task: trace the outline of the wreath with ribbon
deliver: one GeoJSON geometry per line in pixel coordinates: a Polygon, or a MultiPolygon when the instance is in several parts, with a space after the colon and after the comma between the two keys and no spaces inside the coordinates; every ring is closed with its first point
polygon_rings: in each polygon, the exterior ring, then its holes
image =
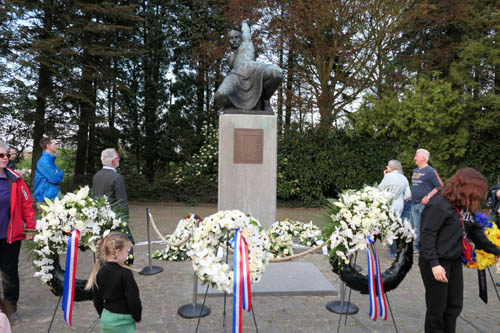
{"type": "Polygon", "coordinates": [[[326,218],[328,225],[323,234],[330,240],[329,249],[330,260],[333,270],[349,288],[359,291],[363,294],[370,294],[371,278],[376,279],[385,292],[395,289],[402,281],[411,268],[413,261],[413,240],[415,236],[413,229],[407,220],[403,220],[393,211],[389,209],[391,202],[391,193],[374,187],[367,186],[358,191],[348,190],[341,193],[338,200],[332,200],[329,205],[326,218]],[[379,261],[374,244],[376,239],[380,239],[385,244],[389,245],[398,238],[397,258],[386,271],[382,272],[379,265],[379,261]],[[365,275],[358,272],[352,264],[352,259],[359,250],[366,250],[369,258],[369,274],[365,275]]]}
{"type": "MultiPolygon", "coordinates": [[[[40,277],[41,281],[49,286],[53,294],[57,296],[62,296],[65,272],[59,264],[59,257],[66,252],[70,235],[73,230],[79,230],[79,239],[78,248],[83,251],[90,249],[95,252],[97,242],[112,230],[120,231],[130,235],[127,224],[121,220],[113,210],[106,197],[98,197],[94,198],[89,195],[89,186],[79,188],[78,193],[66,193],[63,198],[57,198],[53,201],[46,198],[45,203],[41,205],[41,218],[37,220],[36,233],[32,243],[34,256],[33,264],[36,270],[35,276],[40,277]]],[[[76,279],[75,286],[74,301],[83,301],[92,299],[92,293],[84,288],[88,280],[76,279]]]]}
{"type": "Polygon", "coordinates": [[[251,282],[255,283],[259,282],[263,274],[271,256],[270,249],[270,240],[266,233],[257,219],[238,210],[220,211],[210,216],[206,217],[200,225],[194,231],[190,241],[190,249],[187,254],[191,257],[193,268],[198,277],[203,284],[208,284],[215,288],[228,293],[232,293],[234,272],[228,263],[228,252],[232,252],[230,242],[234,237],[236,229],[239,229],[239,233],[245,240],[248,251],[248,262],[249,274],[251,282]]]}
{"type": "MultiPolygon", "coordinates": [[[[166,236],[166,240],[170,242],[175,243],[180,242],[187,238],[191,236],[194,230],[202,221],[202,220],[198,215],[194,214],[190,214],[180,220],[173,234],[166,236]]],[[[156,250],[152,255],[153,259],[161,260],[174,261],[183,261],[189,258],[188,254],[187,254],[190,248],[190,244],[191,243],[187,242],[183,244],[178,246],[172,245],[167,244],[166,247],[160,250],[156,250]]]]}

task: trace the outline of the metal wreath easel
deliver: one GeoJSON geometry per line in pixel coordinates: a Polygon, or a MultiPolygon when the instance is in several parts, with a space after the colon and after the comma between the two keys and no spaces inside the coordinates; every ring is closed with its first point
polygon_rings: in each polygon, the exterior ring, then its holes
{"type": "MultiPolygon", "coordinates": [[[[342,280],[341,291],[341,295],[340,306],[338,305],[339,301],[336,301],[335,306],[332,306],[334,302],[331,302],[326,306],[328,310],[339,314],[339,319],[337,328],[337,332],[340,332],[340,328],[343,314],[345,316],[344,327],[347,323],[347,319],[348,315],[355,314],[359,311],[358,307],[351,303],[350,302],[352,289],[347,286],[345,282],[342,280]],[[349,293],[348,300],[349,301],[345,302],[345,288],[349,288],[349,293]]],[[[384,291],[388,306],[396,333],[398,333],[397,327],[388,295],[389,294],[384,291]]],[[[357,266],[356,265],[357,257],[357,253],[355,253],[353,267],[357,266]]],[[[374,244],[370,244],[372,252],[374,250],[374,244]]]]}
{"type": "MultiPolygon", "coordinates": [[[[227,293],[228,292],[224,291],[224,296],[223,319],[223,323],[224,333],[226,333],[228,328],[227,323],[226,305],[227,303],[227,293]]],[[[229,241],[229,230],[227,231],[226,240],[226,264],[228,264],[229,260],[229,251],[228,249],[230,248],[229,241]]],[[[257,333],[259,332],[258,329],[254,312],[254,306],[252,301],[252,305],[251,310],[255,328],[257,333]]],[[[201,309],[202,311],[205,304],[207,298],[209,287],[209,285],[207,285],[201,309]]],[[[197,333],[198,331],[201,319],[201,312],[200,310],[200,315],[198,318],[197,324],[195,332],[197,333]]],[[[220,244],[219,242],[218,249],[218,251],[221,247],[220,244]]]]}

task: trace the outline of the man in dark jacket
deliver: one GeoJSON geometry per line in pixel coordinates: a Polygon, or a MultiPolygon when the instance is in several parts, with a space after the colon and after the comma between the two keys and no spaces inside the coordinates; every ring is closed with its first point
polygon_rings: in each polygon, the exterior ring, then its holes
{"type": "MultiPolygon", "coordinates": [[[[500,176],[498,176],[497,183],[497,184],[488,190],[487,201],[487,206],[491,209],[491,213],[490,214],[493,219],[498,227],[500,228],[500,176]]],[[[500,281],[495,283],[497,284],[495,285],[500,286],[500,281]]]]}
{"type": "Polygon", "coordinates": [[[109,148],[102,151],[101,156],[101,160],[104,167],[94,175],[92,189],[94,195],[101,196],[106,195],[110,203],[117,203],[125,219],[128,221],[129,215],[127,193],[125,183],[123,176],[118,173],[116,169],[119,165],[120,157],[114,148],[109,148]]]}
{"type": "Polygon", "coordinates": [[[500,222],[498,218],[500,215],[500,175],[497,180],[497,184],[488,190],[487,202],[487,206],[492,209],[491,210],[491,216],[494,218],[497,225],[500,229],[500,222]]]}
{"type": "MultiPolygon", "coordinates": [[[[92,189],[93,194],[97,196],[102,196],[106,195],[110,203],[115,204],[115,208],[118,208],[118,212],[121,218],[128,223],[129,219],[128,199],[125,182],[123,176],[118,173],[116,169],[119,165],[120,157],[114,148],[109,148],[102,151],[101,158],[103,168],[94,175],[92,189]]],[[[127,224],[124,232],[132,243],[135,244],[135,241],[127,224]]],[[[131,248],[129,252],[130,259],[126,260],[126,264],[133,264],[133,248],[131,248]]]]}

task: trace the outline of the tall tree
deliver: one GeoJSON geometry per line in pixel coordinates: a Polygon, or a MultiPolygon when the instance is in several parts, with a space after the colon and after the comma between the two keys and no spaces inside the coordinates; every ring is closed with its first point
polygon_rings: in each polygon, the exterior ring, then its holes
{"type": "Polygon", "coordinates": [[[142,20],[134,14],[135,5],[86,0],[88,1],[75,2],[70,15],[68,17],[69,31],[68,38],[74,42],[72,49],[74,56],[75,65],[80,68],[80,73],[77,77],[71,97],[79,112],[76,139],[77,146],[75,160],[75,178],[77,182],[85,181],[85,174],[94,172],[95,136],[89,136],[90,131],[95,132],[95,119],[97,104],[97,96],[101,87],[98,85],[111,75],[109,64],[110,59],[130,55],[128,34],[116,34],[121,31],[130,31],[142,20]]]}
{"type": "Polygon", "coordinates": [[[367,88],[373,86],[373,76],[377,70],[376,53],[385,51],[380,40],[388,38],[389,34],[393,35],[397,33],[393,26],[397,23],[396,9],[394,5],[389,6],[389,0],[356,1],[346,0],[325,1],[315,0],[299,0],[290,4],[289,9],[290,13],[288,25],[295,28],[287,30],[291,48],[299,55],[293,65],[297,68],[296,76],[301,80],[306,83],[319,112],[321,128],[328,130],[339,116],[350,112],[348,108],[367,88]]]}
{"type": "Polygon", "coordinates": [[[402,14],[401,24],[402,38],[404,42],[401,50],[398,54],[398,62],[402,63],[409,72],[428,73],[432,71],[439,72],[442,77],[448,77],[451,63],[457,59],[460,44],[465,36],[468,24],[469,17],[473,10],[476,0],[455,1],[451,0],[410,0],[402,14]]]}

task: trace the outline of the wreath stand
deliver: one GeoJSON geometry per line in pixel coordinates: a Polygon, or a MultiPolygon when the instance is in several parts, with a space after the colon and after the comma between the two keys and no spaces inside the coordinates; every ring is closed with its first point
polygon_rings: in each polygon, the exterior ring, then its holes
{"type": "MultiPolygon", "coordinates": [[[[51,329],[57,313],[58,308],[62,298],[62,296],[61,294],[58,298],[58,300],[53,313],[48,330],[47,332],[50,333],[51,329]]],[[[97,317],[94,321],[89,327],[86,331],[87,332],[89,332],[97,323],[99,319],[99,317],[97,317]]],[[[94,265],[96,261],[95,253],[94,254],[94,265]]]]}
{"type": "Polygon", "coordinates": [[[492,281],[492,283],[494,287],[497,297],[500,303],[500,295],[498,291],[498,289],[492,274],[489,266],[488,268],[487,266],[488,272],[492,281]]]}
{"type": "MultiPolygon", "coordinates": [[[[350,288],[345,281],[342,281],[341,290],[341,300],[328,303],[326,306],[329,311],[337,313],[340,315],[337,330],[339,333],[343,314],[345,314],[345,318],[344,327],[347,323],[347,315],[355,314],[359,311],[358,307],[351,303],[350,302],[352,288],[350,288]],[[349,301],[345,302],[345,289],[349,288],[349,293],[348,300],[349,301]]],[[[388,309],[390,313],[396,333],[398,333],[398,331],[396,323],[390,303],[388,294],[384,289],[384,293],[387,301],[388,309]]],[[[354,261],[352,265],[350,265],[355,271],[358,266],[357,264],[356,266],[357,252],[354,257],[354,261]]],[[[375,244],[370,244],[372,252],[373,251],[375,244]]]]}
{"type": "MultiPolygon", "coordinates": [[[[348,287],[344,281],[342,281],[340,292],[341,300],[339,301],[333,301],[326,304],[326,308],[330,311],[341,315],[346,313],[346,322],[347,320],[347,315],[350,315],[358,313],[359,309],[355,304],[350,303],[352,289],[348,287]],[[349,301],[345,302],[345,294],[346,288],[349,288],[349,293],[348,300],[349,301]]],[[[363,269],[358,265],[356,265],[357,257],[357,252],[354,257],[354,261],[351,266],[358,272],[363,269]]]]}
{"type": "MultiPolygon", "coordinates": [[[[227,324],[226,306],[227,300],[227,293],[228,292],[224,291],[224,296],[223,319],[223,323],[224,333],[226,333],[228,329],[227,324]]],[[[197,324],[195,332],[197,333],[198,331],[202,315],[201,315],[205,304],[208,293],[209,288],[209,284],[207,286],[203,301],[198,318],[197,324]]],[[[229,230],[227,233],[225,248],[226,248],[226,264],[228,264],[229,260],[229,247],[230,249],[229,240],[229,230]]],[[[259,332],[258,329],[254,312],[254,306],[252,301],[252,305],[251,309],[254,323],[255,327],[257,333],[259,332]]],[[[220,243],[218,247],[220,250],[220,243]]],[[[195,279],[195,284],[197,283],[195,279]]]]}
{"type": "MultiPolygon", "coordinates": [[[[198,283],[198,279],[196,274],[194,274],[193,279],[193,300],[191,304],[187,304],[180,307],[177,312],[181,317],[186,318],[200,318],[209,315],[211,311],[210,308],[204,305],[205,298],[203,304],[197,304],[198,283]]],[[[207,290],[208,292],[208,287],[207,290]]],[[[205,297],[206,299],[206,294],[205,297]]]]}

